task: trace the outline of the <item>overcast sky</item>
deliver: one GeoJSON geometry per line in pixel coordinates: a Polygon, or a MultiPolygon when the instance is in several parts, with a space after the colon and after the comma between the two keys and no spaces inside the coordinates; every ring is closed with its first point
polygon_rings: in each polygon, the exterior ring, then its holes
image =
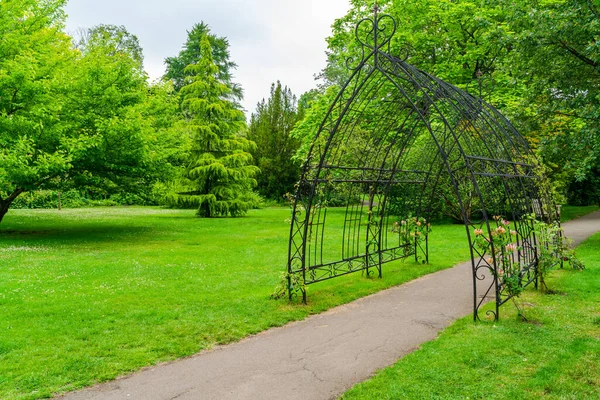
{"type": "Polygon", "coordinates": [[[160,77],[164,72],[164,58],[178,54],[187,37],[187,31],[196,23],[203,21],[210,25],[212,33],[229,38],[231,59],[239,65],[234,78],[243,86],[245,94],[243,105],[249,113],[254,111],[257,102],[268,96],[271,83],[277,80],[290,87],[297,96],[316,86],[313,76],[325,66],[326,37],[331,35],[331,25],[335,19],[343,16],[349,8],[349,0],[122,0],[69,0],[66,10],[68,14],[67,32],[72,33],[81,28],[87,28],[100,24],[124,25],[129,32],[137,36],[144,51],[146,71],[152,79],[160,77]]]}

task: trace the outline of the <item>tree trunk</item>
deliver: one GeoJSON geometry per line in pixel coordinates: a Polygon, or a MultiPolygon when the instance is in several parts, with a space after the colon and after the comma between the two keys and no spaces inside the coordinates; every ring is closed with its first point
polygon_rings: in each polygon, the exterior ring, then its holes
{"type": "Polygon", "coordinates": [[[16,189],[10,196],[5,199],[0,199],[0,223],[2,222],[3,218],[9,210],[10,206],[15,199],[22,193],[25,191],[22,189],[16,189]]]}
{"type": "Polygon", "coordinates": [[[2,200],[0,200],[0,223],[1,223],[4,216],[8,211],[9,205],[8,203],[2,200]]]}

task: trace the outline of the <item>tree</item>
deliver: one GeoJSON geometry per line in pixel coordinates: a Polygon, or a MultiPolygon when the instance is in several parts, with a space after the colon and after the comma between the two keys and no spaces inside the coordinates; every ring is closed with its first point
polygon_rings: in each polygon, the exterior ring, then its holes
{"type": "Polygon", "coordinates": [[[277,84],[272,84],[269,98],[258,103],[256,113],[252,113],[248,134],[248,138],[256,143],[257,147],[252,153],[261,173],[257,178],[258,184],[257,188],[260,194],[271,199],[281,199],[284,194],[293,191],[294,185],[299,180],[299,163],[292,159],[299,146],[299,141],[291,137],[290,134],[299,117],[296,97],[292,93],[290,89],[281,85],[278,80],[277,84]]]}
{"type": "Polygon", "coordinates": [[[230,60],[229,45],[227,38],[218,36],[211,33],[208,25],[202,22],[193,26],[191,30],[187,32],[187,40],[178,56],[174,57],[170,57],[165,60],[166,68],[165,78],[172,81],[176,92],[178,92],[188,83],[185,79],[189,76],[185,69],[190,65],[199,63],[205,55],[200,44],[204,36],[208,38],[213,60],[218,69],[217,75],[219,81],[224,83],[229,87],[229,91],[226,95],[228,99],[237,102],[241,100],[243,96],[243,91],[240,85],[233,82],[232,72],[237,66],[234,62],[230,60]]]}
{"type": "MultiPolygon", "coordinates": [[[[492,2],[483,2],[476,0],[441,1],[433,0],[417,1],[413,0],[377,1],[382,8],[381,12],[393,16],[397,22],[397,31],[391,42],[391,52],[396,55],[409,57],[409,62],[428,72],[457,86],[467,88],[480,74],[493,75],[496,81],[504,83],[510,71],[506,71],[502,64],[508,53],[512,51],[516,39],[508,23],[514,3],[503,0],[492,2]]],[[[328,38],[328,64],[320,76],[325,82],[326,86],[335,85],[342,86],[350,75],[346,63],[350,59],[355,61],[360,59],[361,49],[355,38],[355,25],[362,19],[372,16],[374,1],[351,0],[352,7],[347,15],[335,21],[332,36],[328,38]]],[[[500,84],[494,92],[495,99],[501,99],[512,86],[500,84]]],[[[518,86],[511,93],[519,91],[518,86]]]]}
{"type": "MultiPolygon", "coordinates": [[[[293,138],[298,141],[299,145],[297,152],[292,158],[297,162],[302,163],[306,160],[312,144],[325,116],[336,97],[340,87],[332,85],[323,90],[323,94],[316,90],[312,90],[303,94],[300,98],[300,102],[299,119],[291,133],[290,133],[293,138]]],[[[322,135],[322,140],[325,135],[322,135]]]]}
{"type": "Polygon", "coordinates": [[[100,46],[110,46],[114,51],[114,53],[126,53],[139,64],[139,69],[143,71],[143,50],[136,36],[128,32],[124,26],[107,25],[101,24],[89,29],[81,30],[79,37],[75,42],[75,47],[84,54],[90,49],[100,46]]]}
{"type": "Polygon", "coordinates": [[[140,194],[144,197],[155,181],[167,179],[170,168],[170,146],[174,145],[171,128],[165,125],[166,118],[170,115],[170,123],[176,124],[177,101],[169,101],[169,97],[176,98],[173,94],[169,95],[167,86],[159,84],[150,87],[140,61],[141,50],[135,37],[122,28],[114,30],[101,26],[90,29],[90,40],[80,42],[78,57],[71,71],[62,120],[66,134],[78,140],[79,146],[72,151],[72,167],[62,179],[62,184],[99,192],[109,195],[116,194],[140,194]],[[123,42],[130,43],[124,47],[123,42]]]}
{"type": "Polygon", "coordinates": [[[245,116],[230,99],[233,88],[221,79],[220,69],[213,60],[210,39],[206,33],[200,43],[202,57],[199,62],[186,67],[187,83],[180,91],[183,97],[182,108],[192,134],[190,155],[185,177],[188,181],[189,190],[180,193],[177,199],[179,203],[197,205],[199,217],[236,216],[242,215],[251,207],[252,202],[248,200],[248,195],[256,182],[254,177],[260,171],[252,164],[253,160],[250,153],[255,147],[254,143],[239,135],[245,128],[245,116]]]}
{"type": "Polygon", "coordinates": [[[71,48],[71,39],[62,32],[64,15],[62,11],[63,1],[36,1],[0,2],[0,169],[0,221],[12,203],[23,192],[37,190],[75,187],[114,193],[118,191],[137,191],[164,177],[169,161],[165,143],[173,142],[163,138],[166,129],[153,113],[162,109],[154,104],[165,97],[152,95],[139,61],[131,51],[121,48],[121,39],[129,34],[121,31],[115,38],[108,34],[96,35],[78,50],[71,48]]]}
{"type": "Polygon", "coordinates": [[[565,0],[549,2],[534,2],[532,6],[514,9],[512,22],[513,30],[518,32],[518,52],[513,52],[511,61],[522,68],[517,78],[528,82],[522,102],[516,113],[528,130],[546,164],[551,168],[553,177],[561,183],[561,187],[568,188],[568,197],[593,200],[593,182],[600,180],[600,44],[597,39],[600,32],[600,7],[597,2],[585,0],[565,0]],[[581,189],[586,186],[590,196],[583,196],[581,189]]]}
{"type": "Polygon", "coordinates": [[[0,222],[12,203],[20,194],[46,185],[70,168],[72,159],[69,149],[70,145],[57,120],[62,108],[64,97],[62,92],[67,65],[73,60],[74,55],[70,48],[70,39],[61,32],[64,15],[62,11],[63,1],[6,1],[0,2],[0,84],[0,222]]]}

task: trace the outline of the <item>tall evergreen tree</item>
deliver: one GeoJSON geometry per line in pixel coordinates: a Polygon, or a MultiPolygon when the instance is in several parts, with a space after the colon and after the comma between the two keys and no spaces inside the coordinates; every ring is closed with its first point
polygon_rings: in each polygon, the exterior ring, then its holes
{"type": "Polygon", "coordinates": [[[299,141],[289,135],[299,118],[297,100],[288,87],[284,88],[278,80],[277,84],[272,84],[269,98],[258,103],[256,113],[252,114],[248,137],[258,145],[252,153],[261,172],[257,179],[259,193],[267,198],[280,199],[285,193],[293,191],[294,184],[299,180],[299,163],[291,159],[299,147],[299,141]]]}
{"type": "Polygon", "coordinates": [[[253,159],[249,152],[255,147],[254,143],[239,135],[246,128],[244,113],[230,99],[233,89],[221,77],[219,68],[214,62],[209,36],[205,33],[200,42],[200,49],[202,56],[198,63],[191,64],[184,69],[188,78],[187,84],[180,90],[183,97],[182,110],[188,120],[192,136],[192,144],[189,163],[186,169],[186,176],[192,189],[179,194],[179,202],[198,207],[198,215],[202,217],[237,216],[244,214],[252,205],[247,196],[256,183],[254,176],[259,172],[257,167],[252,164],[253,159]]]}
{"type": "Polygon", "coordinates": [[[203,37],[206,36],[210,44],[211,56],[215,64],[219,68],[217,74],[219,81],[228,85],[230,91],[227,95],[228,99],[238,102],[242,100],[243,94],[241,86],[233,81],[232,71],[238,66],[230,60],[229,45],[227,38],[218,36],[210,32],[209,26],[203,22],[194,25],[188,33],[187,40],[177,57],[170,57],[165,60],[166,68],[165,78],[172,81],[175,91],[179,92],[182,87],[186,85],[186,78],[188,73],[186,69],[188,65],[199,63],[205,55],[200,44],[203,37]]]}

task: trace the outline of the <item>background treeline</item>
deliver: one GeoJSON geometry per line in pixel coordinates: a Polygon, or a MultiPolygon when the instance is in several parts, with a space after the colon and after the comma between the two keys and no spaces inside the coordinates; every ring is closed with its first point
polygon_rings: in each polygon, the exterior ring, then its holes
{"type": "MultiPolygon", "coordinates": [[[[0,222],[9,207],[57,207],[59,195],[63,206],[132,204],[195,208],[200,216],[238,215],[268,199],[280,202],[298,179],[302,158],[339,87],[348,79],[347,59],[361,54],[354,38],[354,26],[361,18],[370,16],[374,1],[352,0],[349,13],[335,22],[328,43],[328,65],[320,74],[319,86],[298,98],[280,82],[273,83],[267,98],[259,103],[247,123],[241,103],[244,90],[234,79],[235,63],[230,59],[228,40],[213,33],[204,22],[192,27],[179,54],[165,59],[166,73],[160,81],[150,82],[143,68],[143,52],[136,37],[124,27],[100,25],[68,37],[64,32],[64,0],[21,0],[0,2],[0,204],[0,222]]],[[[579,205],[600,203],[600,40],[600,7],[592,0],[520,1],[443,1],[385,0],[378,3],[398,20],[398,32],[392,42],[392,52],[403,54],[409,46],[411,64],[466,89],[480,76],[492,77],[493,87],[486,95],[522,131],[545,164],[562,201],[579,205]]]]}

